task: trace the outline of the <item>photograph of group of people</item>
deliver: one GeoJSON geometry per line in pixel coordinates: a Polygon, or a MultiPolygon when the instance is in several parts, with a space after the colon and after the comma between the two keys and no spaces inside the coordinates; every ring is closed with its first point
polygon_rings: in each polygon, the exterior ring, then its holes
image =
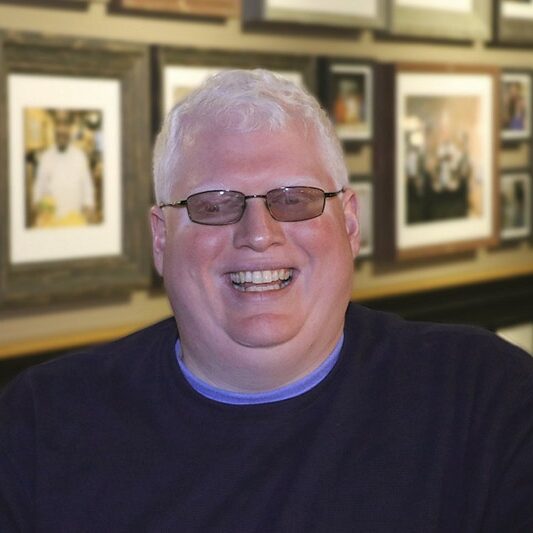
{"type": "Polygon", "coordinates": [[[450,99],[445,97],[433,96],[415,96],[407,99],[407,113],[404,130],[405,140],[404,144],[406,211],[407,224],[477,217],[482,216],[482,204],[481,199],[483,183],[481,177],[481,161],[475,133],[479,124],[478,111],[478,98],[466,96],[450,99]]]}

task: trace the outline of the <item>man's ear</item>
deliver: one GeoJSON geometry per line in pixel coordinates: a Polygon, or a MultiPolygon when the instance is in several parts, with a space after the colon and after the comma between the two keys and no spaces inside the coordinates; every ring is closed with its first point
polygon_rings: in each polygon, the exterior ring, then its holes
{"type": "Polygon", "coordinates": [[[152,235],[152,244],[154,265],[159,275],[163,276],[164,268],[164,255],[166,243],[166,224],[163,211],[159,206],[153,206],[150,211],[150,220],[152,235]]]}
{"type": "Polygon", "coordinates": [[[346,186],[343,196],[343,207],[346,231],[351,247],[353,258],[357,257],[360,247],[360,228],[358,214],[358,199],[354,191],[346,186]]]}

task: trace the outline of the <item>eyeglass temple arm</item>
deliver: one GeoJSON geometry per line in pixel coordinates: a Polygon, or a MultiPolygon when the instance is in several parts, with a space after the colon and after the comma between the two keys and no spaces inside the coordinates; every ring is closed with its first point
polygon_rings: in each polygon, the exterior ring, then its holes
{"type": "Polygon", "coordinates": [[[331,192],[324,192],[324,196],[327,198],[334,197],[343,192],[345,192],[346,188],[344,187],[342,187],[339,191],[331,192]]]}
{"type": "Polygon", "coordinates": [[[187,200],[180,200],[182,201],[178,201],[170,203],[160,203],[159,202],[158,207],[162,208],[165,207],[183,207],[187,205],[187,200]]]}

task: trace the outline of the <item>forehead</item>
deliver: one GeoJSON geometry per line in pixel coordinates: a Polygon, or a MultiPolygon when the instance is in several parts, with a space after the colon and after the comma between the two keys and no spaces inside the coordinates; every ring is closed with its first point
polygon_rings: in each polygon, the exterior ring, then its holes
{"type": "Polygon", "coordinates": [[[334,184],[326,168],[315,134],[293,125],[279,131],[269,131],[265,130],[250,132],[215,131],[216,129],[202,133],[197,136],[193,145],[187,147],[182,154],[177,179],[178,192],[189,194],[207,188],[238,188],[244,192],[249,185],[253,193],[266,190],[285,185],[311,185],[328,188],[334,184]]]}

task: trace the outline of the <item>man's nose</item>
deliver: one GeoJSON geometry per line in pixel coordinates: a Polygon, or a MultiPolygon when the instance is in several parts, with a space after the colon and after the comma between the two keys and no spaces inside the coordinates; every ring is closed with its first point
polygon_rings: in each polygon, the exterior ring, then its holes
{"type": "Polygon", "coordinates": [[[235,247],[239,248],[244,247],[248,247],[256,251],[261,252],[267,250],[270,246],[282,244],[285,240],[285,235],[283,227],[281,223],[273,218],[268,210],[265,200],[261,198],[253,198],[247,200],[245,210],[240,221],[235,224],[235,230],[233,239],[235,247]]]}

